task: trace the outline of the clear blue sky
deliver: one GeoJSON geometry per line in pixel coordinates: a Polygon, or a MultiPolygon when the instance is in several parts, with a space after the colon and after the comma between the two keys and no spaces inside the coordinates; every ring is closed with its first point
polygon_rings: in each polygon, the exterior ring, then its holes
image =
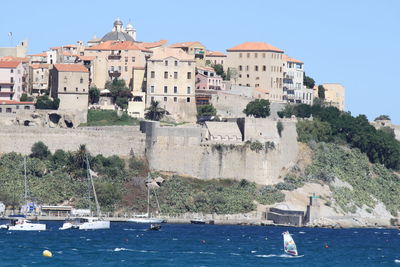
{"type": "Polygon", "coordinates": [[[200,41],[210,50],[224,51],[228,48],[246,41],[264,41],[282,49],[290,56],[304,61],[307,75],[313,77],[317,83],[342,83],[346,88],[346,109],[354,115],[366,114],[370,120],[381,114],[388,114],[396,124],[400,124],[400,86],[397,80],[400,76],[400,1],[396,0],[367,1],[355,0],[320,0],[311,1],[287,0],[283,1],[251,0],[238,2],[229,0],[199,1],[158,0],[154,1],[102,1],[71,0],[64,2],[43,0],[27,1],[4,1],[0,4],[2,12],[0,28],[0,46],[10,46],[8,32],[13,32],[13,45],[25,38],[29,40],[29,53],[41,52],[53,46],[74,43],[78,40],[88,41],[95,33],[99,38],[110,31],[117,16],[126,24],[130,18],[136,30],[139,41],[154,41],[165,38],[171,43],[181,41],[200,41]]]}

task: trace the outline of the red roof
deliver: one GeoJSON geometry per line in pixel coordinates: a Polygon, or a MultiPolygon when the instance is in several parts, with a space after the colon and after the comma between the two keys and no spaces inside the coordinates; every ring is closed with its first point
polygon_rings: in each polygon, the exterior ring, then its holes
{"type": "Polygon", "coordinates": [[[206,51],[206,56],[217,57],[226,57],[226,54],[223,53],[218,51],[206,51]]]}
{"type": "Polygon", "coordinates": [[[301,61],[290,57],[286,55],[284,55],[283,59],[288,62],[291,62],[304,64],[305,63],[301,61]]]}
{"type": "Polygon", "coordinates": [[[203,45],[200,42],[196,41],[192,42],[182,42],[173,44],[169,47],[174,48],[180,48],[192,46],[192,45],[196,44],[203,45]]]}
{"type": "Polygon", "coordinates": [[[279,52],[283,53],[284,51],[278,48],[264,42],[246,42],[228,49],[227,50],[228,52],[233,51],[270,51],[279,52]]]}
{"type": "Polygon", "coordinates": [[[25,62],[23,63],[29,62],[29,58],[25,57],[20,57],[8,56],[4,56],[6,57],[2,57],[1,56],[0,61],[14,61],[25,62]]]}
{"type": "Polygon", "coordinates": [[[78,64],[54,64],[54,68],[58,70],[60,72],[88,72],[88,70],[85,66],[78,64]]]}
{"type": "Polygon", "coordinates": [[[150,49],[150,48],[154,48],[159,47],[164,45],[169,41],[165,40],[159,40],[161,41],[153,42],[147,42],[139,43],[144,47],[150,49]]]}
{"type": "Polygon", "coordinates": [[[14,68],[18,67],[21,63],[20,61],[0,61],[0,68],[14,68]]]}
{"type": "Polygon", "coordinates": [[[85,61],[91,61],[95,59],[97,57],[91,56],[78,56],[80,60],[85,61]]]}
{"type": "Polygon", "coordinates": [[[148,52],[152,52],[149,50],[143,46],[140,45],[140,43],[135,43],[131,41],[117,41],[109,40],[111,41],[106,41],[97,45],[96,45],[86,48],[86,50],[139,50],[148,52]]]}
{"type": "Polygon", "coordinates": [[[34,102],[24,102],[12,100],[0,100],[0,104],[4,105],[15,104],[34,104],[34,102]]]}
{"type": "Polygon", "coordinates": [[[33,54],[27,56],[33,57],[34,56],[43,57],[47,57],[47,55],[44,51],[43,53],[33,54]]]}
{"type": "Polygon", "coordinates": [[[45,63],[41,64],[32,64],[28,65],[33,69],[44,68],[49,68],[50,64],[46,64],[45,63]]]}

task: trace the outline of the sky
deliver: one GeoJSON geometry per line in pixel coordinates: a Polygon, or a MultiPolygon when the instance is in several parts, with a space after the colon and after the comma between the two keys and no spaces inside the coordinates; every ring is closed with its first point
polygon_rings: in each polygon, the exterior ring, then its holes
{"type": "Polygon", "coordinates": [[[4,1],[0,4],[1,9],[10,11],[2,13],[0,28],[0,46],[15,45],[25,39],[29,41],[29,54],[39,53],[51,47],[75,43],[79,40],[86,42],[94,36],[101,37],[112,29],[114,20],[118,17],[126,24],[130,21],[136,29],[138,41],[156,41],[165,38],[169,43],[189,41],[200,41],[209,50],[222,51],[246,41],[262,41],[273,45],[283,50],[290,56],[305,62],[306,75],[314,78],[317,83],[341,83],[346,89],[346,111],[350,111],[352,115],[365,114],[371,120],[382,114],[390,115],[393,123],[400,124],[400,83],[394,83],[400,76],[400,0],[334,0],[289,0],[281,1],[259,0],[235,1],[230,0],[196,1],[161,0],[145,1],[128,0],[110,1],[98,0],[94,1],[74,0],[65,1],[43,0],[23,0],[18,2],[4,1]],[[12,41],[7,35],[12,32],[12,41]]]}

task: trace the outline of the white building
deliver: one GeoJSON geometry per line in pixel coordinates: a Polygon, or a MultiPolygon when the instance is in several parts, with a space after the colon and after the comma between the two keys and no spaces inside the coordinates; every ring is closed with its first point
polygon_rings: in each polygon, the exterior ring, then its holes
{"type": "Polygon", "coordinates": [[[24,67],[22,62],[18,61],[0,61],[0,100],[19,100],[21,96],[23,91],[23,87],[24,67]]]}

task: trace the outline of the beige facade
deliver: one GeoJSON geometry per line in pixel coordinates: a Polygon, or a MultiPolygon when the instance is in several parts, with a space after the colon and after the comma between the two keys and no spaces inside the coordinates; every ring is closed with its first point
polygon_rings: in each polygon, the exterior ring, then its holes
{"type": "Polygon", "coordinates": [[[22,62],[18,61],[0,61],[0,100],[14,100],[19,101],[20,98],[23,92],[24,78],[25,69],[22,62]]]}
{"type": "Polygon", "coordinates": [[[221,52],[215,51],[206,51],[205,58],[206,65],[212,66],[218,64],[223,66],[225,71],[227,71],[226,67],[225,69],[226,63],[227,55],[221,52]]]}
{"type": "Polygon", "coordinates": [[[53,68],[50,72],[50,80],[51,96],[54,98],[60,98],[60,103],[59,110],[63,110],[72,111],[75,113],[82,113],[82,118],[86,117],[88,106],[89,77],[89,71],[85,67],[81,65],[67,64],[55,64],[53,68]]]}
{"type": "Polygon", "coordinates": [[[273,102],[283,102],[283,51],[271,45],[261,42],[247,42],[231,48],[227,50],[227,68],[235,69],[237,72],[237,77],[231,77],[232,84],[260,88],[269,92],[269,100],[273,102]]]}
{"type": "MultiPolygon", "coordinates": [[[[325,102],[329,104],[338,108],[339,110],[344,111],[345,109],[345,87],[342,85],[338,83],[326,83],[321,85],[325,88],[325,102]]],[[[318,87],[317,84],[314,88],[314,97],[318,99],[318,87]]]]}
{"type": "Polygon", "coordinates": [[[25,57],[28,49],[28,42],[29,41],[25,40],[18,45],[14,47],[0,47],[0,57],[8,56],[19,57],[25,57]]]}
{"type": "Polygon", "coordinates": [[[41,95],[47,92],[48,92],[49,86],[49,71],[50,65],[48,64],[30,64],[29,67],[29,92],[34,95],[41,95]]]}
{"type": "Polygon", "coordinates": [[[206,47],[199,42],[195,41],[193,42],[184,42],[172,44],[170,47],[173,48],[177,48],[181,49],[185,52],[190,55],[193,55],[196,61],[196,65],[199,66],[205,66],[205,61],[206,47]]]}
{"type": "Polygon", "coordinates": [[[196,117],[195,88],[195,61],[194,57],[181,50],[172,48],[159,48],[148,61],[147,66],[147,96],[146,105],[149,107],[152,101],[156,101],[160,102],[160,106],[167,110],[177,121],[195,121],[196,117]]]}

